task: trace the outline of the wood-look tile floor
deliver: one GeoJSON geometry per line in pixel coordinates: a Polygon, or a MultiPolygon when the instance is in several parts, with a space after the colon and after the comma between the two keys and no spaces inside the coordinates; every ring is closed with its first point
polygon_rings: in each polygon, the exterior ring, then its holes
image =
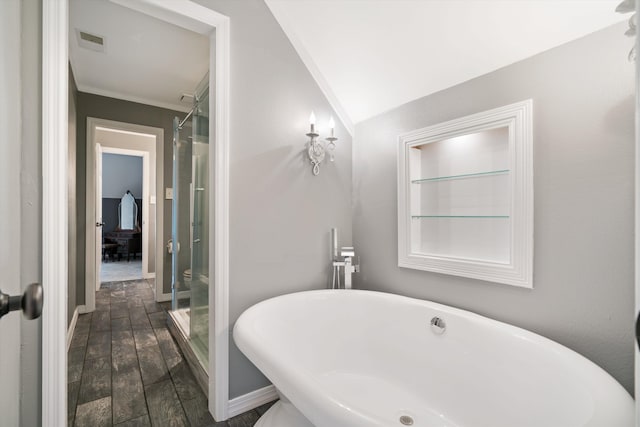
{"type": "Polygon", "coordinates": [[[233,418],[225,422],[215,422],[207,411],[207,400],[198,385],[175,341],[170,334],[166,324],[168,306],[154,301],[151,285],[145,280],[104,283],[96,295],[96,312],[79,316],[68,354],[68,423],[69,427],[136,426],[172,427],[185,426],[252,427],[271,404],[266,405],[233,418]]]}

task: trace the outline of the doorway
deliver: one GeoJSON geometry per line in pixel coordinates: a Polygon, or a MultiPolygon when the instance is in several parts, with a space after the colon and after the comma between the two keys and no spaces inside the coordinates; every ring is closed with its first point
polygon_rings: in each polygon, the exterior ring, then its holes
{"type": "MultiPolygon", "coordinates": [[[[44,80],[42,87],[43,207],[45,219],[43,225],[43,259],[47,260],[43,268],[43,283],[49,290],[43,315],[42,346],[42,374],[42,422],[45,427],[63,425],[66,421],[66,314],[66,253],[64,249],[67,205],[66,198],[67,117],[68,35],[68,0],[44,2],[42,10],[42,65],[44,80]]],[[[169,2],[158,0],[135,2],[112,0],[113,2],[207,36],[210,42],[210,69],[215,70],[210,79],[211,88],[218,95],[210,101],[212,114],[210,121],[215,124],[215,133],[212,137],[214,155],[210,156],[212,188],[215,209],[212,215],[213,222],[211,244],[211,263],[215,265],[214,285],[209,297],[211,305],[216,307],[209,313],[209,323],[216,326],[209,329],[209,340],[214,351],[209,360],[210,371],[215,373],[215,382],[210,382],[209,410],[220,420],[227,419],[229,406],[228,395],[228,348],[229,336],[228,313],[228,257],[229,145],[229,55],[230,41],[229,18],[205,7],[188,0],[169,2]]],[[[87,305],[93,293],[87,293],[87,305]]]]}
{"type": "MultiPolygon", "coordinates": [[[[97,240],[100,246],[101,258],[98,277],[101,284],[120,281],[139,280],[153,275],[153,262],[156,258],[155,249],[151,242],[155,242],[155,227],[149,227],[149,208],[156,205],[150,202],[149,187],[150,175],[155,173],[155,168],[149,168],[149,152],[101,146],[101,158],[100,196],[96,198],[96,211],[101,212],[102,222],[101,230],[102,234],[101,239],[97,240]]],[[[148,137],[153,140],[153,136],[148,137]]]]}
{"type": "Polygon", "coordinates": [[[101,288],[101,266],[116,270],[109,262],[117,262],[125,270],[131,270],[132,262],[136,262],[137,255],[141,254],[140,263],[140,274],[142,279],[155,279],[152,287],[156,300],[161,300],[163,293],[162,287],[163,273],[161,268],[156,268],[156,260],[162,256],[164,235],[163,228],[163,212],[162,205],[156,202],[158,194],[162,194],[164,182],[163,164],[164,160],[163,151],[164,129],[89,117],[87,121],[87,148],[86,178],[87,186],[86,209],[87,214],[86,251],[85,259],[87,276],[85,293],[86,297],[84,312],[90,312],[96,309],[95,292],[101,288]],[[142,161],[142,184],[140,189],[122,188],[106,194],[110,200],[106,200],[103,193],[104,185],[102,181],[104,169],[103,155],[134,156],[142,161]],[[126,195],[128,189],[140,212],[138,225],[132,224],[132,230],[123,230],[120,223],[122,198],[126,195]],[[110,235],[105,235],[105,217],[111,218],[106,222],[107,231],[110,235]],[[118,202],[117,191],[122,191],[118,202]],[[106,211],[105,206],[111,211],[106,211]]]}

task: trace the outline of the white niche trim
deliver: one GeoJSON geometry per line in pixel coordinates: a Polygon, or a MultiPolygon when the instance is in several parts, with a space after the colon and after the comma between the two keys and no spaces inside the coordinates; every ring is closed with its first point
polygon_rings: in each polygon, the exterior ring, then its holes
{"type": "Polygon", "coordinates": [[[533,177],[532,100],[521,102],[453,120],[399,135],[398,152],[398,266],[441,273],[528,288],[533,288],[533,177]]]}

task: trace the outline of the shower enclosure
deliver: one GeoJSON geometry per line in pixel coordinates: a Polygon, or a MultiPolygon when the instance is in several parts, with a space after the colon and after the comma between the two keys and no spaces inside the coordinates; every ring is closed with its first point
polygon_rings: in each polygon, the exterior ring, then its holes
{"type": "MultiPolygon", "coordinates": [[[[172,332],[182,347],[197,378],[199,370],[207,373],[209,353],[208,343],[209,317],[209,279],[210,275],[209,256],[209,210],[210,206],[209,169],[209,79],[207,75],[195,91],[193,109],[183,118],[175,117],[173,127],[173,180],[172,225],[171,241],[169,246],[172,258],[172,309],[169,314],[172,332]]],[[[204,379],[198,378],[200,384],[206,391],[207,387],[204,379]]]]}

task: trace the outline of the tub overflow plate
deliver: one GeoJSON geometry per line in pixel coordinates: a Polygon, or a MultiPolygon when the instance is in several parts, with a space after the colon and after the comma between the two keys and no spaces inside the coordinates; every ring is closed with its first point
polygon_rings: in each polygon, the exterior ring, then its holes
{"type": "Polygon", "coordinates": [[[400,417],[399,420],[401,424],[409,426],[413,425],[414,421],[412,417],[405,415],[404,415],[400,417]]]}

